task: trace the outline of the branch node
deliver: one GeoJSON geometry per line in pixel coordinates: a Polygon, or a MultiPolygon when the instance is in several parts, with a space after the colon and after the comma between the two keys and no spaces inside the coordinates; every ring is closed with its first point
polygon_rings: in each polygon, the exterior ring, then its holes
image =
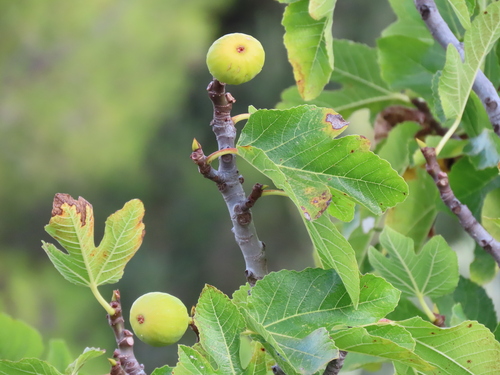
{"type": "Polygon", "coordinates": [[[496,110],[498,106],[498,105],[497,101],[492,99],[491,97],[487,97],[485,100],[485,103],[487,107],[491,110],[496,110]]]}
{"type": "Polygon", "coordinates": [[[245,276],[246,278],[248,283],[253,287],[258,280],[258,279],[255,275],[251,270],[247,269],[246,271],[245,269],[245,276]]]}
{"type": "Polygon", "coordinates": [[[418,10],[419,10],[420,13],[423,20],[425,21],[429,18],[430,12],[430,7],[425,4],[423,5],[421,5],[418,10]]]}
{"type": "Polygon", "coordinates": [[[234,206],[234,212],[236,216],[236,220],[238,224],[244,227],[249,225],[250,224],[252,220],[252,216],[250,211],[249,210],[249,209],[244,206],[242,208],[242,206],[238,204],[234,206]]]}
{"type": "Polygon", "coordinates": [[[232,95],[232,94],[228,92],[227,94],[226,92],[226,99],[228,103],[232,104],[236,102],[236,100],[232,95]]]}

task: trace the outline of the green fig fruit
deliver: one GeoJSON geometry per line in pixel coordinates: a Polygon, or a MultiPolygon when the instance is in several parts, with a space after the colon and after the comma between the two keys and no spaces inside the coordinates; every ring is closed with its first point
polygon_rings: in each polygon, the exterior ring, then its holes
{"type": "Polygon", "coordinates": [[[260,42],[252,36],[240,33],[234,33],[225,35],[214,42],[208,51],[206,60],[209,71],[218,81],[228,84],[237,85],[244,83],[252,79],[261,71],[264,64],[265,56],[264,50],[260,42]]]}
{"type": "Polygon", "coordinates": [[[143,295],[136,300],[131,307],[130,316],[130,321],[134,332],[140,340],[152,346],[167,346],[175,343],[184,335],[190,321],[186,306],[176,297],[166,293],[156,292],[152,292],[143,295]]]}

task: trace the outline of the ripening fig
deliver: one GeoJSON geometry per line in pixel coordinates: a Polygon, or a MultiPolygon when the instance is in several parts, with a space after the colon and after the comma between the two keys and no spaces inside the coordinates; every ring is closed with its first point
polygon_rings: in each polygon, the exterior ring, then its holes
{"type": "Polygon", "coordinates": [[[264,50],[260,42],[252,36],[240,33],[233,33],[222,36],[214,42],[208,51],[206,60],[209,71],[218,81],[228,84],[237,85],[244,83],[252,79],[261,71],[264,64],[265,56],[264,50]]]}
{"type": "Polygon", "coordinates": [[[136,300],[131,307],[130,316],[130,321],[134,332],[140,340],[152,346],[167,346],[175,343],[184,335],[190,321],[186,306],[176,297],[166,293],[156,292],[152,292],[143,295],[136,300]]]}

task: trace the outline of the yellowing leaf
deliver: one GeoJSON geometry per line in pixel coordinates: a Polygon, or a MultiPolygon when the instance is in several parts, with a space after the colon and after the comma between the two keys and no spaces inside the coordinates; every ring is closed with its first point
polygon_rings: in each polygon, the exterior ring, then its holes
{"type": "Polygon", "coordinates": [[[326,12],[321,2],[313,10],[313,16],[309,12],[307,0],[302,0],[288,5],[284,13],[282,24],[285,28],[284,42],[288,53],[288,58],[293,68],[294,77],[301,96],[304,100],[311,100],[318,96],[329,81],[333,68],[333,49],[332,45],[333,4],[327,4],[326,8],[331,8],[332,12],[326,12]],[[313,17],[325,15],[321,20],[313,17]]]}
{"type": "Polygon", "coordinates": [[[43,248],[59,272],[70,282],[94,288],[100,285],[117,282],[121,277],[126,264],[140,247],[145,232],[143,223],[144,209],[142,202],[137,199],[127,202],[123,208],[112,215],[107,220],[103,240],[99,246],[95,248],[94,239],[94,216],[91,204],[81,197],[77,201],[67,194],[55,194],[51,220],[45,229],[68,253],[59,250],[52,244],[43,242],[43,248]]]}

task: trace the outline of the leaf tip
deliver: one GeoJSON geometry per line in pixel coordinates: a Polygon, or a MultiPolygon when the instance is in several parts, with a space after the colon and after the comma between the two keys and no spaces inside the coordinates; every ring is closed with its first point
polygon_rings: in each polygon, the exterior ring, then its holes
{"type": "Polygon", "coordinates": [[[86,223],[87,219],[87,208],[92,209],[92,205],[82,197],[80,197],[76,200],[68,194],[62,193],[57,193],[54,198],[53,205],[52,213],[52,217],[59,216],[63,215],[64,211],[63,205],[65,204],[70,207],[74,206],[76,210],[76,213],[80,215],[80,220],[83,227],[86,223]]]}

